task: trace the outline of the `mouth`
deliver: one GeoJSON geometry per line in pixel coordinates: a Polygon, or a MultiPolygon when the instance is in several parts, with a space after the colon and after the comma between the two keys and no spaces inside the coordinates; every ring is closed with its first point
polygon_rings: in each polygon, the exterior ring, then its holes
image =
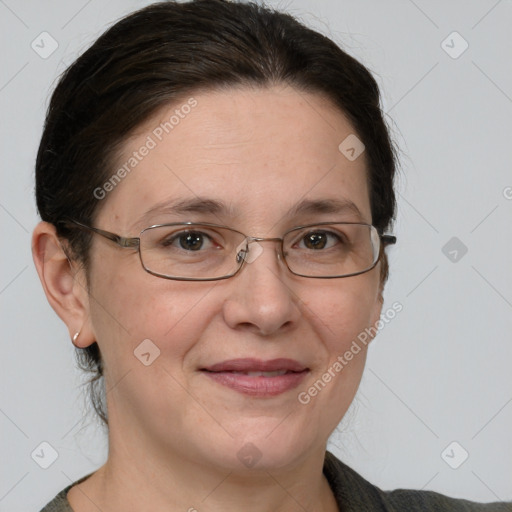
{"type": "Polygon", "coordinates": [[[236,359],[222,362],[200,369],[205,376],[224,386],[243,394],[259,397],[268,397],[275,396],[290,390],[298,386],[311,370],[297,361],[289,359],[282,358],[265,361],[256,359],[236,359]]]}

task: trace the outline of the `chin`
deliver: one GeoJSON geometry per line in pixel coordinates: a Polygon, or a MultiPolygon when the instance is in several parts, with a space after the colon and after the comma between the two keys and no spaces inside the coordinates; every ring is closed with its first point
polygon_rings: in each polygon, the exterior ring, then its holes
{"type": "Polygon", "coordinates": [[[315,444],[315,440],[308,433],[306,427],[298,428],[298,425],[286,424],[288,420],[281,418],[277,421],[273,418],[258,418],[257,422],[245,421],[238,425],[238,433],[230,431],[234,437],[225,436],[223,440],[216,443],[216,450],[209,450],[209,457],[213,455],[219,458],[211,461],[225,467],[231,471],[271,471],[295,465],[308,450],[315,444]]]}

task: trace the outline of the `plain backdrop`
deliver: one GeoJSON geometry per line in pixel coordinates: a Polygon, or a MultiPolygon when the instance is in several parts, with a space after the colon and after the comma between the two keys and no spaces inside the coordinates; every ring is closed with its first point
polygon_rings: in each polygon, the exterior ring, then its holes
{"type": "MultiPolygon", "coordinates": [[[[382,89],[384,110],[401,151],[401,171],[398,186],[399,211],[395,229],[399,244],[390,250],[391,276],[385,291],[384,311],[397,301],[404,307],[381,331],[370,348],[366,371],[355,402],[329,442],[329,449],[369,480],[384,489],[403,488],[427,489],[479,501],[512,500],[512,269],[512,122],[512,5],[511,1],[425,0],[272,0],[267,3],[288,11],[332,38],[373,71],[382,89]]],[[[106,456],[105,435],[86,407],[68,332],[46,301],[31,259],[30,235],[38,220],[33,197],[34,162],[49,96],[60,73],[114,21],[148,2],[132,0],[46,0],[1,0],[0,5],[0,33],[2,48],[0,103],[2,108],[0,215],[1,237],[0,299],[2,335],[0,425],[0,511],[36,511],[66,485],[101,466],[106,456]],[[56,460],[45,470],[34,460],[44,441],[56,451],[56,460]],[[46,53],[58,45],[50,56],[32,48],[44,36],[46,53]]]]}

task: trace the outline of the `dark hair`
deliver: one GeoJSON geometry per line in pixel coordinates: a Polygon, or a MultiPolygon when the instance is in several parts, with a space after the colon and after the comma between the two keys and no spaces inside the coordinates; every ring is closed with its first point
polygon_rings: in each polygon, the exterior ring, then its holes
{"type": "MultiPolygon", "coordinates": [[[[57,223],[67,217],[92,226],[101,204],[94,193],[110,176],[119,151],[129,135],[161,108],[201,90],[239,86],[266,86],[285,83],[305,92],[321,94],[345,113],[365,147],[373,224],[382,231],[389,229],[395,216],[396,202],[393,184],[396,168],[396,153],[383,117],[377,83],[367,69],[328,38],[306,27],[291,16],[254,3],[233,3],[221,0],[195,0],[185,3],[166,2],[153,4],[129,15],[112,26],[64,72],[52,96],[36,161],[36,200],[41,219],[56,225],[59,237],[66,241],[70,255],[88,268],[89,233],[57,223]]],[[[94,344],[77,352],[79,366],[93,374],[89,382],[93,406],[101,419],[108,425],[104,401],[102,360],[98,345],[94,344]]],[[[381,264],[381,277],[383,284],[388,278],[388,263],[385,254],[381,264]]]]}

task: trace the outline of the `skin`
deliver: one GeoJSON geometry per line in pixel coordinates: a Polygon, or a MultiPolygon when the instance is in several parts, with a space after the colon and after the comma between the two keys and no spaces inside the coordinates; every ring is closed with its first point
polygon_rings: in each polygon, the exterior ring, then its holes
{"type": "MultiPolygon", "coordinates": [[[[259,511],[338,510],[322,469],[327,439],[345,414],[357,391],[366,359],[365,346],[307,406],[298,402],[297,394],[315,382],[364,329],[375,324],[382,310],[382,288],[379,278],[380,264],[366,274],[342,279],[309,279],[292,275],[278,258],[276,242],[262,242],[263,253],[233,278],[214,282],[183,282],[157,278],[144,271],[135,250],[121,248],[99,236],[93,236],[89,284],[80,266],[67,260],[57,240],[53,226],[43,222],[34,229],[34,259],[49,302],[69,328],[70,337],[80,329],[76,346],[85,347],[97,340],[104,358],[109,420],[109,454],[106,464],[67,494],[74,511],[154,510],[259,511]],[[253,398],[207,379],[197,368],[236,357],[274,358],[290,356],[311,369],[306,381],[297,388],[270,398],[253,398]],[[132,353],[143,339],[150,339],[160,350],[160,357],[146,367],[132,353]],[[244,467],[236,453],[249,441],[257,447],[262,457],[253,468],[244,467]]],[[[254,236],[277,237],[300,223],[347,221],[372,223],[364,153],[350,162],[337,147],[354,130],[344,115],[323,97],[280,85],[262,89],[245,88],[194,93],[198,105],[173,129],[101,203],[94,226],[127,236],[137,236],[142,228],[159,222],[200,221],[224,224],[254,236]],[[183,215],[155,214],[140,223],[141,215],[159,202],[176,198],[207,197],[223,201],[237,210],[237,215],[194,213],[183,215]],[[362,213],[361,219],[351,212],[288,217],[288,210],[302,199],[351,199],[362,213]]],[[[138,149],[161,121],[169,119],[177,104],[159,112],[127,141],[119,165],[138,149]]]]}

